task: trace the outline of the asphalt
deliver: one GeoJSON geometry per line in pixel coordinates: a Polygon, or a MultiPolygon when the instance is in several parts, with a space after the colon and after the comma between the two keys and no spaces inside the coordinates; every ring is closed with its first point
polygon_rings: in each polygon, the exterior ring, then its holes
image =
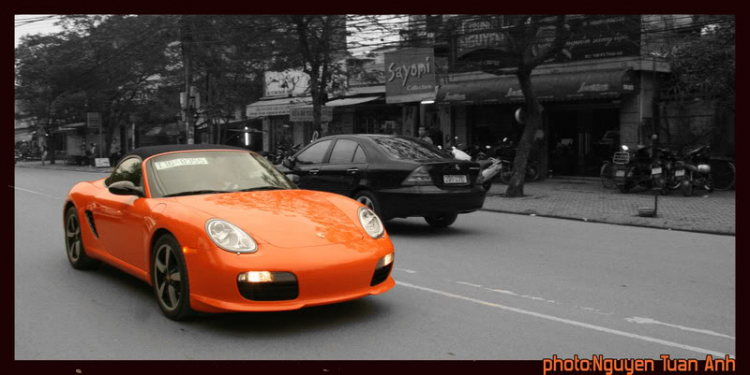
{"type": "MultiPolygon", "coordinates": [[[[498,183],[494,184],[488,193],[483,209],[487,211],[556,218],[599,223],[645,227],[735,236],[736,227],[735,190],[707,192],[697,188],[691,197],[685,197],[678,191],[656,197],[656,217],[639,217],[639,208],[654,208],[655,202],[654,193],[645,189],[623,194],[616,189],[603,188],[598,178],[566,177],[556,177],[540,182],[527,183],[524,187],[524,197],[508,198],[504,196],[506,185],[498,183]]],[[[62,162],[42,166],[40,161],[17,162],[15,167],[30,168],[40,168],[54,170],[67,170],[100,174],[111,173],[112,167],[103,168],[69,165],[62,162]]]]}

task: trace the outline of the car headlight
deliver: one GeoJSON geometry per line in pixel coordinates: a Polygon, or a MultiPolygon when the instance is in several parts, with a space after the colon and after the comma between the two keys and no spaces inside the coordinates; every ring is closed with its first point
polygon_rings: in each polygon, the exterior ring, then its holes
{"type": "Polygon", "coordinates": [[[206,231],[210,239],[220,248],[227,251],[241,253],[252,253],[257,251],[257,245],[253,238],[236,226],[224,220],[218,219],[211,219],[206,222],[206,231]]]}
{"type": "Polygon", "coordinates": [[[362,226],[370,237],[377,238],[383,235],[384,231],[384,228],[382,223],[378,217],[373,211],[366,207],[360,207],[358,213],[359,218],[362,226]]]}

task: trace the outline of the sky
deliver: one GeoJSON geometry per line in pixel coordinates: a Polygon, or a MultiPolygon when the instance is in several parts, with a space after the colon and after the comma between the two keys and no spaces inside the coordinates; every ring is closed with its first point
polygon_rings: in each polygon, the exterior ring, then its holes
{"type": "MultiPolygon", "coordinates": [[[[54,15],[38,14],[32,14],[30,15],[15,15],[15,48],[19,45],[20,36],[31,34],[42,34],[59,32],[63,29],[53,24],[57,19],[54,15]]],[[[362,31],[350,37],[349,42],[352,54],[357,55],[361,55],[388,42],[397,42],[399,37],[397,32],[390,35],[384,34],[371,27],[364,27],[362,31]]],[[[398,23],[402,23],[406,22],[407,17],[398,17],[391,15],[383,15],[381,18],[385,24],[398,23]]]]}
{"type": "Polygon", "coordinates": [[[21,36],[29,34],[42,34],[53,33],[61,31],[62,29],[53,23],[58,19],[55,18],[40,20],[54,15],[36,14],[31,15],[15,15],[15,47],[19,46],[19,41],[21,36]]]}

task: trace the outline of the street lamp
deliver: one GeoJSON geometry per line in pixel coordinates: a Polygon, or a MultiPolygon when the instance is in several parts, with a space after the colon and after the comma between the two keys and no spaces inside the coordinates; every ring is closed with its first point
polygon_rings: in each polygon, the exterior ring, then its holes
{"type": "Polygon", "coordinates": [[[245,146],[249,146],[250,142],[250,137],[249,130],[247,126],[244,127],[244,128],[245,146]]]}

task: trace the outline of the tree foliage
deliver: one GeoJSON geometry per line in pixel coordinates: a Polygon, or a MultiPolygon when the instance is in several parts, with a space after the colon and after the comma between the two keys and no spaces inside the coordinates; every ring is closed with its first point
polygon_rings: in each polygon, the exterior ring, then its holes
{"type": "Polygon", "coordinates": [[[667,84],[667,89],[671,97],[679,103],[684,103],[700,99],[715,102],[718,110],[735,111],[735,21],[734,16],[718,16],[703,27],[700,35],[688,35],[674,47],[672,52],[668,57],[672,73],[671,79],[667,84]]]}

